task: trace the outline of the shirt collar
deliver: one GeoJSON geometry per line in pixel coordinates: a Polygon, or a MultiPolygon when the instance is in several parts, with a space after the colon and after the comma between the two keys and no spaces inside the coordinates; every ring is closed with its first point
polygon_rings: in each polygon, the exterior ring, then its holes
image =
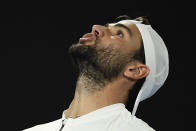
{"type": "Polygon", "coordinates": [[[69,118],[71,117],[66,118],[65,114],[66,110],[63,111],[62,116],[62,121],[69,119],[70,120],[76,121],[85,120],[89,120],[87,119],[91,120],[91,118],[93,119],[97,118],[95,119],[99,119],[99,117],[104,117],[102,116],[107,117],[105,116],[112,114],[110,113],[114,113],[114,111],[118,111],[116,112],[123,110],[121,109],[125,109],[125,105],[122,103],[114,103],[116,104],[112,104],[98,109],[86,114],[76,118],[69,118]]]}

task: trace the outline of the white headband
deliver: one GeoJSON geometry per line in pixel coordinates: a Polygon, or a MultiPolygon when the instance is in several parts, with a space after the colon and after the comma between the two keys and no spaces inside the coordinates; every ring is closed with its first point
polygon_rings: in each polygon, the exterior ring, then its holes
{"type": "Polygon", "coordinates": [[[169,61],[168,52],[163,40],[162,39],[159,35],[151,26],[152,25],[147,25],[143,24],[139,21],[131,20],[125,20],[118,22],[123,24],[128,23],[135,23],[140,32],[142,37],[145,55],[145,59],[146,63],[145,64],[149,67],[150,71],[150,72],[146,78],[146,79],[140,90],[136,99],[132,113],[132,115],[135,115],[137,108],[140,102],[150,97],[155,94],[158,90],[164,83],[168,75],[169,71],[169,61]]]}

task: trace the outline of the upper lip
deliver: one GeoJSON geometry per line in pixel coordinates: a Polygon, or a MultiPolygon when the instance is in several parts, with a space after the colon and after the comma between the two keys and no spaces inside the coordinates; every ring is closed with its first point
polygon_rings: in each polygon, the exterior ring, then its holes
{"type": "Polygon", "coordinates": [[[92,37],[95,37],[94,33],[91,32],[91,33],[84,34],[82,37],[83,38],[91,37],[92,34],[92,37]]]}
{"type": "Polygon", "coordinates": [[[92,41],[96,40],[97,36],[95,32],[93,31],[90,33],[84,34],[82,37],[82,39],[81,37],[79,41],[82,43],[88,41],[92,41]]]}
{"type": "Polygon", "coordinates": [[[92,32],[88,33],[83,35],[82,38],[84,38],[89,35],[93,35],[93,36],[96,40],[98,36],[98,31],[96,30],[92,30],[92,32]]]}

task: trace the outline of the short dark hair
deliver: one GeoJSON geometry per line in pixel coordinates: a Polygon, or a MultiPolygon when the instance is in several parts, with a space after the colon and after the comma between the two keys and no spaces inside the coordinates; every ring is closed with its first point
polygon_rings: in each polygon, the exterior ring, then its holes
{"type": "MultiPolygon", "coordinates": [[[[146,78],[147,77],[143,78],[137,81],[129,92],[129,93],[126,103],[126,108],[130,111],[132,111],[134,104],[136,100],[138,94],[140,90],[146,79],[146,78]]],[[[145,64],[145,55],[143,43],[143,41],[142,39],[141,46],[134,54],[133,59],[138,61],[144,64],[145,64]]],[[[146,16],[136,17],[138,18],[133,19],[129,16],[127,15],[123,15],[118,17],[114,20],[116,21],[125,20],[132,20],[141,21],[142,23],[143,24],[150,25],[149,21],[146,16]]]]}
{"type": "Polygon", "coordinates": [[[141,24],[150,25],[150,23],[147,17],[148,16],[142,16],[132,19],[130,16],[126,15],[120,15],[122,16],[117,16],[119,17],[115,18],[115,22],[122,20],[133,20],[140,21],[143,23],[141,24]]]}

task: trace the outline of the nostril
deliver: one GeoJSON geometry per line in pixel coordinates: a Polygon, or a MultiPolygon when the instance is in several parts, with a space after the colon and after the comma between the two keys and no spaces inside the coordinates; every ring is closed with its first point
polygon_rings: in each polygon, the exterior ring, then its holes
{"type": "Polygon", "coordinates": [[[103,37],[104,33],[104,28],[102,26],[98,25],[94,25],[92,28],[92,30],[95,36],[99,37],[103,37]]]}
{"type": "Polygon", "coordinates": [[[95,31],[95,35],[98,36],[99,36],[99,32],[96,30],[95,31]]]}

